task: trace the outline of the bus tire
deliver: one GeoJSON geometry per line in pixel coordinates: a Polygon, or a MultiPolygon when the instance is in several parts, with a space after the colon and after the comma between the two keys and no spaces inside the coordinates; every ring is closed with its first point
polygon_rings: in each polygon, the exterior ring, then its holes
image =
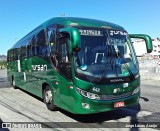
{"type": "Polygon", "coordinates": [[[53,97],[52,93],[51,88],[47,85],[44,90],[43,93],[43,100],[49,110],[52,111],[56,110],[56,106],[54,105],[54,101],[52,95],[53,97]]]}
{"type": "Polygon", "coordinates": [[[17,89],[15,82],[14,77],[12,77],[12,85],[14,89],[17,89]]]}

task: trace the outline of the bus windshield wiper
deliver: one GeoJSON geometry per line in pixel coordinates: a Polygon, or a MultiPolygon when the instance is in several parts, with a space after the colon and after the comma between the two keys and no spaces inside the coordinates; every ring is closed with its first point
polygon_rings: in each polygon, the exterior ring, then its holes
{"type": "Polygon", "coordinates": [[[123,61],[125,66],[129,73],[132,79],[134,78],[134,75],[131,70],[127,64],[127,63],[124,59],[123,57],[122,61],[123,61]]]}
{"type": "MultiPolygon", "coordinates": [[[[112,64],[116,63],[112,60],[115,58],[113,48],[114,48],[112,43],[111,40],[110,36],[109,35],[108,31],[106,31],[108,38],[106,44],[107,49],[106,56],[110,58],[109,59],[111,65],[112,71],[115,65],[112,64]],[[110,43],[110,48],[109,46],[110,43]]],[[[101,73],[100,82],[105,76],[106,71],[108,68],[106,67],[108,67],[107,63],[109,62],[105,62],[104,65],[104,70],[102,65],[101,73]]]]}

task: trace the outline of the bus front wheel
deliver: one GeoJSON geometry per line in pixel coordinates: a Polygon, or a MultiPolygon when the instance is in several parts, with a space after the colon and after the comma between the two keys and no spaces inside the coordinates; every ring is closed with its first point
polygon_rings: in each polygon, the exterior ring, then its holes
{"type": "Polygon", "coordinates": [[[54,102],[52,92],[49,86],[47,85],[44,90],[43,92],[43,96],[44,102],[49,110],[53,111],[56,110],[56,105],[55,107],[54,102]]]}

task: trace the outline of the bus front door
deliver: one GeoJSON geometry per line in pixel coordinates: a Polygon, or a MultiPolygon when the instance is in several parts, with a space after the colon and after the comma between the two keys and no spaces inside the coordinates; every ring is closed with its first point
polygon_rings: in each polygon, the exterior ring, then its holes
{"type": "Polygon", "coordinates": [[[71,64],[69,56],[68,42],[67,38],[61,38],[63,39],[59,40],[58,51],[58,61],[59,65],[58,63],[59,75],[59,80],[60,96],[60,101],[61,105],[60,106],[65,109],[68,110],[72,110],[73,108],[73,103],[74,101],[72,93],[73,91],[72,75],[71,72],[71,64]]]}

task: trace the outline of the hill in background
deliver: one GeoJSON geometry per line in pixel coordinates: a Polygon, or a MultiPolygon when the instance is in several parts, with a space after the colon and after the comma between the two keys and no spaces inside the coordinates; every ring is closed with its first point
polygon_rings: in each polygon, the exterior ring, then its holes
{"type": "Polygon", "coordinates": [[[0,55],[0,61],[6,60],[8,58],[4,55],[0,55]]]}

